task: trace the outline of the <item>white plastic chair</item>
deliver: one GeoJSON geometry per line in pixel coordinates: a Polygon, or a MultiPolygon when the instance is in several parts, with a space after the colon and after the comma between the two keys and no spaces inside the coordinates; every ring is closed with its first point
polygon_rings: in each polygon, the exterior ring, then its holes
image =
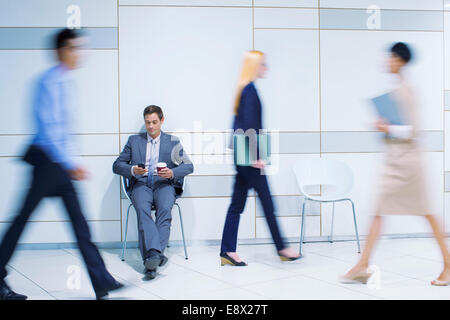
{"type": "Polygon", "coordinates": [[[299,252],[301,253],[304,236],[305,206],[306,202],[309,201],[324,203],[333,203],[331,230],[329,238],[329,242],[333,242],[333,230],[335,202],[349,201],[352,206],[356,238],[358,246],[358,253],[360,253],[360,245],[354,203],[348,196],[353,186],[353,173],[350,167],[338,160],[321,158],[319,159],[299,161],[294,165],[293,170],[296,177],[297,183],[301,192],[305,197],[302,209],[302,217],[300,241],[300,245],[299,252]],[[313,195],[315,189],[317,194],[317,190],[321,185],[321,196],[313,195]]]}

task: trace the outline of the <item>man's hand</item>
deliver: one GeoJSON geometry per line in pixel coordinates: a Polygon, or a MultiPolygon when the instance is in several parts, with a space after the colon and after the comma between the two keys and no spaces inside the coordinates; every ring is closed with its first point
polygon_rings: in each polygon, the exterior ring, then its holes
{"type": "Polygon", "coordinates": [[[251,166],[258,169],[263,169],[265,166],[265,162],[262,160],[258,160],[253,164],[251,166]]]}
{"type": "Polygon", "coordinates": [[[89,172],[82,167],[78,167],[77,169],[68,171],[72,179],[77,180],[84,180],[88,179],[89,175],[89,172]]]}
{"type": "Polygon", "coordinates": [[[170,169],[166,167],[166,168],[160,170],[160,173],[159,171],[158,176],[162,177],[163,178],[169,179],[173,178],[173,171],[170,169]]]}
{"type": "Polygon", "coordinates": [[[134,166],[133,169],[134,174],[137,175],[142,175],[148,172],[148,169],[139,167],[140,166],[134,166]]]}

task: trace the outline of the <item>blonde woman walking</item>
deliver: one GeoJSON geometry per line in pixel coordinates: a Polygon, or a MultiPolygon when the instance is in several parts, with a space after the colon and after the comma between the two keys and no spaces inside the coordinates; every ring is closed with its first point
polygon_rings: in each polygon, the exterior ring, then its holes
{"type": "MultiPolygon", "coordinates": [[[[248,190],[254,188],[257,192],[262,205],[267,222],[279,256],[282,261],[292,261],[301,257],[292,248],[287,248],[281,238],[280,231],[274,213],[274,208],[266,176],[261,171],[265,166],[264,162],[255,155],[257,161],[251,166],[236,166],[236,173],[232,201],[229,207],[224,227],[220,256],[222,265],[228,264],[234,266],[246,266],[247,264],[241,260],[236,251],[237,238],[240,215],[244,209],[247,197],[248,190]]],[[[258,78],[263,78],[265,74],[266,70],[265,58],[263,53],[259,51],[250,51],[245,54],[244,61],[236,95],[234,107],[234,121],[233,130],[246,132],[246,135],[253,133],[249,141],[257,141],[255,136],[262,128],[262,106],[256,89],[254,83],[258,78]]]]}

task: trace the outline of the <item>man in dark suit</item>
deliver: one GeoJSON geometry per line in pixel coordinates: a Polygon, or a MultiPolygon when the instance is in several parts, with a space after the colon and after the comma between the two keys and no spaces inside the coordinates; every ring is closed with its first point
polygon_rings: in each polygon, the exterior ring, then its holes
{"type": "Polygon", "coordinates": [[[130,136],[123,150],[113,165],[113,172],[131,180],[127,191],[137,212],[139,245],[147,276],[153,279],[156,275],[157,267],[162,266],[167,262],[167,257],[163,254],[169,240],[171,221],[171,211],[177,195],[181,195],[184,177],[193,172],[193,164],[185,153],[178,138],[160,131],[164,120],[162,109],[154,105],[147,106],[143,113],[146,129],[146,133],[130,136]],[[151,215],[152,203],[156,209],[156,217],[155,222],[151,215]],[[167,167],[158,171],[155,167],[163,162],[167,167]]]}

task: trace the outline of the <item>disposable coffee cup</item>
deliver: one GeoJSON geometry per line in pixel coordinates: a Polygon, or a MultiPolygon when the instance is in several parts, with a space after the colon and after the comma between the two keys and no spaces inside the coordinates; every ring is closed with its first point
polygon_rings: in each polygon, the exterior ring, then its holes
{"type": "Polygon", "coordinates": [[[160,174],[160,171],[168,166],[167,165],[165,162],[158,162],[156,166],[157,172],[157,174],[160,174]]]}

